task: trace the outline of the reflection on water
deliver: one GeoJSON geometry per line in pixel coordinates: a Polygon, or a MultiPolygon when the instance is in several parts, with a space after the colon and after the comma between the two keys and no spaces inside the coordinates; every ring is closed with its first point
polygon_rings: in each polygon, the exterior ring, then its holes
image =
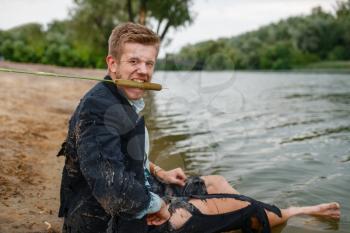
{"type": "Polygon", "coordinates": [[[287,225],[275,230],[275,232],[350,232],[350,209],[348,204],[350,199],[350,75],[270,73],[189,72],[158,72],[154,79],[169,88],[147,98],[146,117],[151,139],[151,160],[168,169],[180,166],[190,173],[201,174],[219,174],[224,176],[241,192],[266,202],[274,203],[280,206],[317,204],[321,202],[338,201],[342,206],[342,219],[339,223],[313,218],[299,217],[289,221],[287,225]]]}

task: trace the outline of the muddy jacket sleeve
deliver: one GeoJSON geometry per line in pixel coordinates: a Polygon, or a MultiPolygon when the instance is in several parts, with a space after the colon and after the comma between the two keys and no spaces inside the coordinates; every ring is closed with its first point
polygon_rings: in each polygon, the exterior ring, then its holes
{"type": "Polygon", "coordinates": [[[76,134],[77,152],[79,160],[80,169],[88,184],[92,191],[93,195],[109,215],[117,215],[131,217],[148,207],[150,202],[150,194],[145,185],[140,179],[136,179],[136,172],[126,168],[126,155],[122,151],[122,135],[125,134],[125,123],[122,118],[126,118],[121,106],[117,106],[109,101],[108,98],[88,98],[84,102],[80,111],[79,119],[76,126],[76,134]],[[118,121],[122,122],[119,125],[118,121]]]}
{"type": "Polygon", "coordinates": [[[144,216],[148,214],[152,214],[158,212],[161,208],[162,203],[162,199],[156,194],[152,192],[150,192],[151,198],[150,203],[147,209],[145,209],[142,211],[136,214],[135,217],[136,219],[140,219],[144,217],[144,216]]]}

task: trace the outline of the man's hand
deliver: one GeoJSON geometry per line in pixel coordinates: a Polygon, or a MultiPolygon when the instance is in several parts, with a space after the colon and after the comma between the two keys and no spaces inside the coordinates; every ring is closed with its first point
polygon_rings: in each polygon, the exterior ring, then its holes
{"type": "Polygon", "coordinates": [[[171,215],[168,209],[169,207],[169,205],[166,205],[164,201],[162,201],[162,205],[160,210],[157,212],[152,214],[148,214],[147,217],[147,224],[150,225],[160,225],[166,222],[171,216],[171,215]]]}
{"type": "Polygon", "coordinates": [[[184,172],[181,168],[177,168],[172,170],[167,171],[161,170],[156,173],[157,177],[162,181],[169,184],[176,184],[182,186],[184,186],[187,178],[184,172]]]}

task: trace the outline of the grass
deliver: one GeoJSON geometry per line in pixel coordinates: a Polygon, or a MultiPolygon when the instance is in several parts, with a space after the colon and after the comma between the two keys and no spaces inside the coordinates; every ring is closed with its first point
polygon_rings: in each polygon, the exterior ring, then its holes
{"type": "Polygon", "coordinates": [[[350,74],[350,61],[326,61],[322,62],[318,62],[309,64],[301,68],[298,68],[298,70],[302,70],[321,71],[332,71],[349,72],[350,74]]]}

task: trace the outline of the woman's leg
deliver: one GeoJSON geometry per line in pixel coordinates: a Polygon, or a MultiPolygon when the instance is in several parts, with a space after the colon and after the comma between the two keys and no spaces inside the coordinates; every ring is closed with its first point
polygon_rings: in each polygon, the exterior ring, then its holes
{"type": "MultiPolygon", "coordinates": [[[[272,227],[285,223],[288,219],[294,216],[301,215],[308,215],[313,216],[324,217],[333,219],[338,220],[340,219],[340,206],[338,203],[334,202],[332,203],[326,203],[312,206],[294,207],[290,207],[286,209],[281,209],[282,214],[282,218],[281,218],[276,215],[272,213],[267,211],[267,213],[270,225],[272,227]]],[[[252,223],[256,226],[254,227],[258,226],[258,223],[256,219],[252,223]]]]}
{"type": "Polygon", "coordinates": [[[208,194],[218,194],[222,193],[233,194],[239,194],[237,190],[234,189],[226,180],[223,176],[215,175],[211,175],[209,176],[201,176],[200,178],[204,180],[207,190],[208,194]]]}
{"type": "MultiPolygon", "coordinates": [[[[296,207],[292,207],[285,209],[281,209],[282,217],[277,216],[276,214],[268,211],[266,211],[271,228],[272,227],[285,223],[288,219],[294,216],[301,215],[319,216],[324,217],[335,219],[340,219],[340,207],[338,203],[326,203],[324,204],[316,205],[312,206],[296,207]]],[[[211,199],[202,200],[198,199],[191,199],[189,202],[191,203],[204,214],[209,215],[217,215],[231,212],[247,207],[251,203],[244,201],[242,201],[231,198],[213,198],[211,199]]],[[[191,215],[188,211],[182,208],[180,208],[175,211],[170,219],[171,224],[176,230],[185,224],[189,219],[191,215]]],[[[254,217],[252,217],[252,229],[258,229],[261,227],[259,221],[254,217]]]]}
{"type": "MultiPolygon", "coordinates": [[[[300,207],[291,207],[287,209],[282,209],[282,219],[273,213],[267,211],[267,213],[269,220],[271,226],[275,226],[286,222],[290,218],[297,215],[307,215],[329,217],[335,219],[340,219],[340,205],[337,203],[326,203],[320,205],[300,207]]],[[[209,176],[202,176],[201,179],[203,179],[207,188],[207,192],[210,194],[226,193],[231,194],[239,194],[239,192],[232,187],[226,180],[223,176],[215,175],[211,175],[209,176]]],[[[214,213],[216,206],[220,206],[218,213],[225,213],[230,211],[225,211],[228,205],[232,208],[231,211],[238,209],[243,208],[242,205],[238,205],[239,201],[234,199],[234,203],[229,204],[227,199],[213,199],[209,201],[207,208],[203,205],[197,204],[202,208],[198,208],[202,211],[206,212],[206,211],[214,213]]],[[[257,220],[253,220],[253,224],[255,221],[257,225],[257,220]]]]}

